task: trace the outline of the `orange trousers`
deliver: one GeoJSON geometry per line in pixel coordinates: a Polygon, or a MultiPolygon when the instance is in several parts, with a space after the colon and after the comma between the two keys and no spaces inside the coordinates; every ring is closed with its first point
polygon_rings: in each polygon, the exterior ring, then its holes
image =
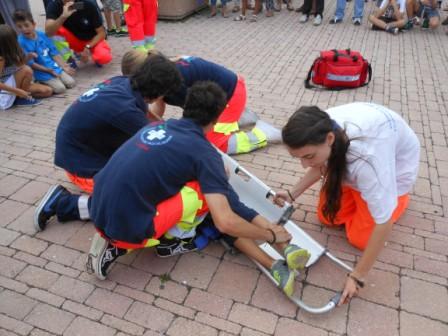
{"type": "MultiPolygon", "coordinates": [[[[111,49],[107,42],[104,39],[91,48],[91,53],[93,61],[98,64],[103,65],[108,63],[112,60],[112,56],[111,49]]],[[[78,38],[71,32],[65,28],[61,26],[58,30],[56,34],[64,37],[69,45],[71,49],[78,53],[82,52],[85,48],[89,41],[83,41],[78,38]]]]}
{"type": "MultiPolygon", "coordinates": [[[[322,210],[326,200],[325,194],[321,191],[320,194],[317,214],[320,221],[325,225],[345,225],[346,234],[350,243],[359,249],[364,250],[375,227],[376,223],[369,211],[367,203],[361,198],[361,193],[349,187],[345,186],[342,190],[341,206],[339,211],[337,212],[335,220],[333,224],[324,216],[322,210]]],[[[399,197],[397,206],[394,211],[391,218],[394,223],[399,219],[406,209],[409,202],[409,198],[408,193],[399,197]]]]}
{"type": "MultiPolygon", "coordinates": [[[[245,82],[243,78],[239,76],[234,92],[232,96],[228,102],[224,110],[219,117],[217,122],[223,124],[228,124],[237,123],[245,109],[247,97],[245,82]]],[[[207,139],[213,144],[225,153],[227,153],[228,145],[229,138],[231,137],[233,132],[228,134],[221,133],[214,130],[210,130],[206,135],[207,139]]]]}
{"type": "Polygon", "coordinates": [[[72,174],[66,171],[66,174],[71,182],[77,186],[82,190],[89,194],[93,194],[94,182],[93,178],[84,178],[80,177],[75,174],[72,174]]]}
{"type": "MultiPolygon", "coordinates": [[[[157,239],[164,235],[167,231],[181,221],[185,208],[191,205],[182,198],[181,191],[175,195],[158,204],[156,208],[156,215],[153,219],[153,223],[154,233],[153,237],[149,237],[140,243],[135,244],[117,240],[113,240],[105,236],[103,232],[97,229],[100,235],[107,239],[116,247],[124,249],[136,249],[148,247],[148,241],[152,239],[157,239]]],[[[208,207],[206,203],[198,182],[196,181],[187,182],[185,186],[194,190],[197,196],[202,202],[202,207],[196,210],[196,217],[202,216],[209,211],[208,207]]]]}
{"type": "Polygon", "coordinates": [[[136,41],[145,41],[145,38],[151,37],[155,37],[156,33],[156,27],[158,11],[158,5],[157,0],[123,0],[125,18],[131,42],[136,41]]]}

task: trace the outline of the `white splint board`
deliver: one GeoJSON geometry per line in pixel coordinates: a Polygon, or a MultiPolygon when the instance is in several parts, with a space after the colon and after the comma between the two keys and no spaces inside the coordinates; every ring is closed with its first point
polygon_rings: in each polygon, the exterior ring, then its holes
{"type": "MultiPolygon", "coordinates": [[[[273,190],[256,177],[239,165],[239,163],[227,155],[221,152],[222,157],[225,165],[229,171],[229,182],[244,204],[253,209],[273,223],[277,223],[285,212],[291,205],[287,204],[283,207],[279,207],[272,202],[272,198],[275,194],[273,190]]],[[[332,255],[322,246],[291,220],[289,218],[284,225],[285,229],[292,235],[292,243],[308,250],[311,255],[306,267],[313,265],[323,255],[328,257],[339,266],[350,272],[352,268],[332,255]]],[[[303,309],[311,313],[318,314],[325,313],[333,309],[339,300],[340,294],[336,294],[326,305],[316,308],[308,306],[302,301],[295,297],[289,298],[303,309]]],[[[274,259],[284,259],[279,253],[267,243],[263,243],[258,246],[274,259]]],[[[265,268],[255,261],[254,261],[267,277],[268,276],[275,284],[276,282],[265,268]]]]}

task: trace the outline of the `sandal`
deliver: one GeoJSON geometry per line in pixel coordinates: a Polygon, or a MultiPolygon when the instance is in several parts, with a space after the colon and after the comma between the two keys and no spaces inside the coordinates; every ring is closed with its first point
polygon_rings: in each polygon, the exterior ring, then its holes
{"type": "Polygon", "coordinates": [[[246,16],[245,15],[241,15],[241,14],[237,16],[235,18],[234,16],[234,21],[242,21],[246,20],[246,16]]]}
{"type": "Polygon", "coordinates": [[[258,18],[259,17],[255,14],[252,14],[249,20],[251,22],[257,22],[258,18]]]}
{"type": "Polygon", "coordinates": [[[288,11],[294,11],[294,8],[291,3],[288,3],[286,8],[287,8],[288,11]]]}
{"type": "Polygon", "coordinates": [[[240,7],[237,5],[236,5],[232,8],[232,12],[235,13],[239,11],[240,11],[240,7]]]}

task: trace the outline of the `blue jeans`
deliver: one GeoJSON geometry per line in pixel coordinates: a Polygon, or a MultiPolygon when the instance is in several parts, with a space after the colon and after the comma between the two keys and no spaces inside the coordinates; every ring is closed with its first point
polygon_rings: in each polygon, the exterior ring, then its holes
{"type": "MultiPolygon", "coordinates": [[[[210,3],[211,6],[216,6],[217,0],[211,0],[210,3]]],[[[225,6],[227,2],[227,0],[221,0],[222,7],[223,6],[225,6]]]]}
{"type": "MultiPolygon", "coordinates": [[[[354,3],[354,11],[353,18],[362,18],[363,14],[364,4],[364,0],[355,0],[354,3]]],[[[336,12],[335,13],[335,18],[343,20],[342,19],[344,18],[344,14],[346,5],[346,0],[337,0],[336,12]]]]}

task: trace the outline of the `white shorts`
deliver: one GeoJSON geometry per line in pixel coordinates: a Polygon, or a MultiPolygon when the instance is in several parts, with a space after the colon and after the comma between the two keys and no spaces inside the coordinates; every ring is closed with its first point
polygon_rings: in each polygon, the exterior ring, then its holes
{"type": "MultiPolygon", "coordinates": [[[[11,107],[13,104],[16,98],[16,96],[7,91],[3,90],[0,90],[0,110],[5,110],[11,107]]],[[[5,84],[12,87],[16,88],[16,84],[14,75],[12,75],[3,83],[5,84]]]]}

